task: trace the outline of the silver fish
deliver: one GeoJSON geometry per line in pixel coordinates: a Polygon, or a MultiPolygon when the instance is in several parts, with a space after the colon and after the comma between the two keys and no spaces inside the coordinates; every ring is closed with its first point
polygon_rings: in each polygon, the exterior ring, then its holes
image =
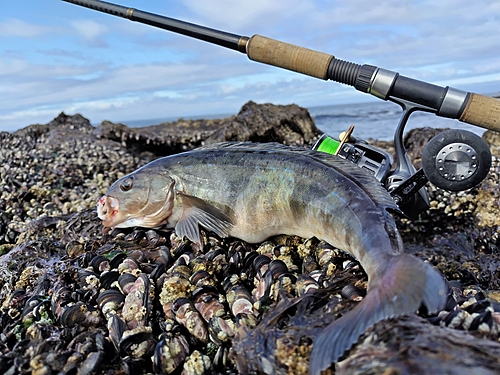
{"type": "Polygon", "coordinates": [[[115,227],[139,226],[153,228],[174,228],[179,236],[201,244],[199,226],[211,231],[222,237],[232,236],[251,243],[260,242],[271,236],[280,234],[297,235],[305,238],[318,237],[358,258],[369,278],[367,295],[357,306],[324,329],[314,340],[310,363],[310,373],[318,374],[340,358],[358,339],[365,330],[380,320],[417,311],[423,303],[429,312],[441,309],[445,303],[446,287],[444,279],[432,266],[413,256],[403,253],[403,246],[394,220],[387,210],[398,210],[396,204],[387,192],[373,176],[351,163],[332,155],[276,144],[224,143],[158,159],[116,181],[98,202],[98,214],[105,226],[115,227]]]}

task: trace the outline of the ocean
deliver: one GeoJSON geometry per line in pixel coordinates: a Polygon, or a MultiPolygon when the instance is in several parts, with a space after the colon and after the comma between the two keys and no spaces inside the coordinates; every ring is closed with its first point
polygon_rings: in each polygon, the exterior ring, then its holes
{"type": "MultiPolygon", "coordinates": [[[[365,139],[392,140],[402,113],[401,107],[391,102],[379,101],[381,102],[373,102],[337,105],[320,106],[307,108],[315,121],[317,127],[327,134],[336,138],[351,125],[355,125],[353,134],[356,138],[365,139]]],[[[463,129],[468,130],[480,136],[484,133],[484,129],[450,119],[443,118],[430,113],[418,111],[411,115],[405,129],[405,133],[412,129],[422,127],[445,128],[463,129]]],[[[144,127],[170,121],[177,121],[177,117],[169,117],[171,118],[130,121],[122,122],[130,127],[144,127]]],[[[182,118],[186,119],[213,119],[230,117],[234,114],[219,114],[215,115],[206,115],[182,118]]]]}

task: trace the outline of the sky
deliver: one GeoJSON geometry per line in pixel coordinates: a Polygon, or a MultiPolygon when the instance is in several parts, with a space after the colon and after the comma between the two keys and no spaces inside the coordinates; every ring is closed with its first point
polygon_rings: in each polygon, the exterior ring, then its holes
{"type": "MultiPolygon", "coordinates": [[[[243,104],[250,100],[260,103],[289,104],[293,103],[306,107],[362,102],[376,99],[351,87],[306,76],[249,60],[244,54],[208,43],[57,0],[3,1],[0,16],[0,130],[11,131],[36,123],[45,124],[62,112],[70,115],[80,113],[96,126],[105,119],[113,122],[237,113],[243,104]]],[[[221,0],[120,0],[118,4],[245,36],[260,35],[327,53],[358,64],[370,64],[431,83],[484,94],[500,93],[500,0],[343,0],[255,0],[249,1],[221,0]]]]}

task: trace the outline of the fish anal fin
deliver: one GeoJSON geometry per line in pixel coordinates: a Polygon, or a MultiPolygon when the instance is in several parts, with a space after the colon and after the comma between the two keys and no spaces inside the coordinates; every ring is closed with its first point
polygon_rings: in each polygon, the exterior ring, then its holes
{"type": "Polygon", "coordinates": [[[226,214],[216,207],[201,199],[193,196],[182,193],[177,193],[182,201],[183,211],[182,215],[175,227],[176,234],[181,238],[185,237],[195,243],[201,244],[201,238],[199,226],[201,226],[208,230],[213,232],[221,237],[227,237],[232,226],[231,220],[226,214]]]}
{"type": "Polygon", "coordinates": [[[361,302],[350,311],[330,324],[314,339],[309,368],[312,375],[318,375],[333,363],[338,361],[359,339],[366,330],[381,320],[416,312],[423,303],[429,312],[434,312],[443,308],[446,298],[446,285],[443,277],[431,266],[421,260],[407,254],[401,254],[390,259],[387,265],[386,272],[376,280],[370,280],[368,293],[361,302]]]}

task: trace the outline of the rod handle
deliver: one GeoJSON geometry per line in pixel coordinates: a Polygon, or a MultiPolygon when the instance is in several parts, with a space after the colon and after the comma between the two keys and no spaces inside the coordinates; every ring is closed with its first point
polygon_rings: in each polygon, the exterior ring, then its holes
{"type": "Polygon", "coordinates": [[[474,93],[470,93],[469,98],[459,119],[461,121],[484,128],[500,132],[500,100],[495,98],[474,93]]]}
{"type": "Polygon", "coordinates": [[[328,66],[335,56],[290,44],[262,36],[258,35],[254,35],[249,39],[246,49],[247,56],[252,60],[286,69],[325,80],[328,80],[328,66]]]}

